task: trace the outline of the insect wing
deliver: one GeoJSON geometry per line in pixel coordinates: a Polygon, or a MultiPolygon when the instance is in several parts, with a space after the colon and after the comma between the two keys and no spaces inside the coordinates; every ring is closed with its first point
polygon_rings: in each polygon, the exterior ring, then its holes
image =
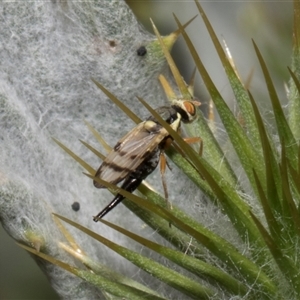
{"type": "MultiPolygon", "coordinates": [[[[133,129],[118,142],[114,148],[108,155],[99,168],[94,177],[98,177],[110,183],[116,184],[124,179],[129,174],[138,168],[141,164],[147,158],[148,154],[151,154],[162,140],[168,135],[168,132],[162,127],[151,121],[146,121],[141,123],[133,129]],[[151,132],[151,126],[157,128],[151,132]]],[[[94,180],[94,186],[98,188],[104,188],[104,186],[94,180]]]]}

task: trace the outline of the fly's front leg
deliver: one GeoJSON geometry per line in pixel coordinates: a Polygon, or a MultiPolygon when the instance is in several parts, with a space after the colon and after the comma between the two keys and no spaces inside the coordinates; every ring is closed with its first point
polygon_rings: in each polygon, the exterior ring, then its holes
{"type": "MultiPolygon", "coordinates": [[[[197,153],[201,156],[202,156],[203,150],[203,142],[201,138],[199,137],[186,137],[182,139],[188,144],[200,143],[199,152],[197,153]]],[[[181,128],[178,128],[177,132],[181,135],[181,128]]],[[[184,156],[181,150],[179,152],[184,156]]],[[[180,147],[177,147],[177,151],[179,148],[180,147]]]]}
{"type": "Polygon", "coordinates": [[[191,144],[198,143],[199,141],[200,145],[198,154],[201,156],[202,156],[203,152],[203,142],[201,138],[199,137],[186,137],[188,138],[183,138],[183,139],[186,143],[191,144]]]}

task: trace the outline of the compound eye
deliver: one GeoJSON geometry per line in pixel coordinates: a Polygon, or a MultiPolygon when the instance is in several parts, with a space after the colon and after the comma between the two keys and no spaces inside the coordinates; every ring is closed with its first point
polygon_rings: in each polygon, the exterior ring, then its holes
{"type": "Polygon", "coordinates": [[[196,109],[194,104],[190,102],[186,101],[183,104],[186,111],[192,116],[194,116],[196,113],[196,109]]]}

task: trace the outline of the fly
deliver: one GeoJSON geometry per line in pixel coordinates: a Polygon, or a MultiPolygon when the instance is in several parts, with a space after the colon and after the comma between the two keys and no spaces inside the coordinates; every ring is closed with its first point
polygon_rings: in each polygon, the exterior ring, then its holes
{"type": "MultiPolygon", "coordinates": [[[[113,184],[117,184],[124,180],[120,188],[132,193],[141,183],[145,178],[155,170],[165,149],[170,145],[173,139],[165,128],[152,116],[140,123],[121,139],[118,142],[102,163],[94,176],[113,184]]],[[[170,106],[164,106],[160,107],[155,110],[172,128],[173,130],[178,131],[182,122],[186,123],[190,123],[196,119],[196,106],[200,106],[200,102],[185,100],[173,100],[170,106]]],[[[103,210],[92,218],[96,223],[125,198],[125,197],[118,193],[114,198],[103,210]]],[[[95,180],[93,181],[95,188],[106,188],[95,180]]]]}

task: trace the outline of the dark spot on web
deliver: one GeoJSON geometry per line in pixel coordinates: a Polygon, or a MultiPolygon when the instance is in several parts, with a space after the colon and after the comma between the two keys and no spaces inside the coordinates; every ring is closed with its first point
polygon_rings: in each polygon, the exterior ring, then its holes
{"type": "Polygon", "coordinates": [[[116,46],[116,42],[114,40],[110,40],[109,42],[109,46],[113,48],[117,47],[116,46]]]}
{"type": "Polygon", "coordinates": [[[137,54],[138,56],[142,56],[146,55],[147,51],[146,47],[144,46],[142,46],[137,49],[137,54]]]}
{"type": "Polygon", "coordinates": [[[74,202],[71,206],[74,211],[76,211],[76,212],[80,210],[80,203],[78,202],[74,202]]]}

